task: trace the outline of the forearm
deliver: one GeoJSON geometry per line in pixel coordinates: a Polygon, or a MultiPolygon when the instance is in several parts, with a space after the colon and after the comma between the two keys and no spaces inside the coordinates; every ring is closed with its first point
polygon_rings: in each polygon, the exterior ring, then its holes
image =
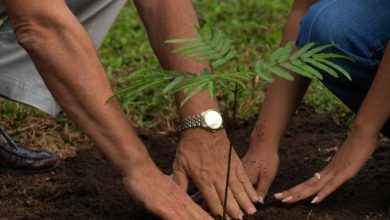
{"type": "MultiPolygon", "coordinates": [[[[169,0],[151,1],[135,0],[136,5],[140,15],[144,23],[153,48],[163,68],[169,70],[173,70],[187,72],[191,72],[198,75],[202,69],[209,68],[208,63],[199,63],[194,59],[188,59],[172,53],[172,51],[177,46],[164,43],[166,40],[180,38],[188,38],[195,37],[196,33],[193,27],[195,25],[199,25],[196,15],[190,0],[169,0]]],[[[207,91],[194,97],[181,108],[178,110],[181,117],[197,114],[210,108],[216,109],[217,107],[207,91]]],[[[182,93],[175,94],[178,105],[186,96],[182,93]]]]}
{"type": "MultiPolygon", "coordinates": [[[[292,81],[288,81],[277,76],[274,82],[268,86],[266,94],[259,117],[257,121],[256,126],[251,136],[251,146],[268,146],[274,149],[278,146],[281,137],[304,94],[311,80],[294,73],[290,73],[296,78],[292,81]]],[[[296,41],[299,29],[300,21],[310,6],[315,1],[301,0],[296,0],[294,4],[286,25],[284,29],[281,44],[283,45],[290,41],[296,41]]]]}
{"type": "Polygon", "coordinates": [[[139,161],[144,161],[147,156],[142,144],[130,128],[126,119],[115,100],[107,101],[113,94],[108,80],[105,75],[103,67],[97,57],[96,52],[88,36],[82,27],[67,8],[64,2],[60,1],[50,2],[53,1],[28,3],[16,0],[10,0],[5,3],[19,41],[29,54],[47,86],[57,101],[69,116],[91,139],[120,170],[123,175],[130,175],[130,169],[136,166],[139,161]],[[53,9],[47,10],[42,8],[45,4],[52,5],[53,9]],[[27,4],[30,8],[20,7],[27,4]]]}
{"type": "Polygon", "coordinates": [[[378,135],[381,129],[390,117],[390,52],[390,47],[388,43],[384,56],[382,60],[379,68],[374,80],[360,108],[351,131],[359,131],[359,135],[364,135],[368,138],[377,138],[378,135]]]}

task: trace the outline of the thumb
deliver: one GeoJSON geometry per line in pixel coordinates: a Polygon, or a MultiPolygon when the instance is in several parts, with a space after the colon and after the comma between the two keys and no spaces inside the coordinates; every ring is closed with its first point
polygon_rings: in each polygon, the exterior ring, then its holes
{"type": "Polygon", "coordinates": [[[189,182],[188,177],[185,171],[182,167],[178,165],[174,165],[173,170],[172,179],[176,182],[186,193],[188,189],[188,186],[189,182]]]}

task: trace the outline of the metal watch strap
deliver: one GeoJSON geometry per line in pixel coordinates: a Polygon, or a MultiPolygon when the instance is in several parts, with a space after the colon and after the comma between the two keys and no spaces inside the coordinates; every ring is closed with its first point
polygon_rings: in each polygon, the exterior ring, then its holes
{"type": "Polygon", "coordinates": [[[203,125],[202,118],[201,114],[197,114],[197,115],[190,116],[183,119],[181,127],[181,131],[182,131],[188,128],[200,127],[204,127],[203,125]]]}

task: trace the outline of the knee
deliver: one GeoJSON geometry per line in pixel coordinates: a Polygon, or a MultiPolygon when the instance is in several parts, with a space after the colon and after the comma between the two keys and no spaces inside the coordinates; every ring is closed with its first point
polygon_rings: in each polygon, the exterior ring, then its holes
{"type": "Polygon", "coordinates": [[[336,6],[330,7],[326,7],[322,5],[316,4],[310,8],[306,15],[302,18],[301,23],[298,39],[298,46],[300,47],[307,43],[311,42],[315,42],[321,45],[334,43],[342,47],[346,47],[350,43],[352,38],[353,38],[354,32],[350,22],[347,14],[339,14],[343,11],[339,9],[334,10],[336,6]]]}

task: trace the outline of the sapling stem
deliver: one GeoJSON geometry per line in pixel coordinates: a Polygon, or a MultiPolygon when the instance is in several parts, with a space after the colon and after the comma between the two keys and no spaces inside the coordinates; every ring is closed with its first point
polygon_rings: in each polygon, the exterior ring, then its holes
{"type": "MultiPolygon", "coordinates": [[[[227,174],[226,179],[224,196],[223,213],[223,219],[226,219],[227,204],[228,194],[229,184],[230,180],[231,160],[232,153],[233,149],[233,136],[230,131],[229,138],[229,140],[230,144],[228,156],[227,170],[227,174]]],[[[238,85],[236,82],[235,87],[234,93],[233,110],[232,119],[234,124],[236,121],[237,104],[238,94],[238,85]]]]}

